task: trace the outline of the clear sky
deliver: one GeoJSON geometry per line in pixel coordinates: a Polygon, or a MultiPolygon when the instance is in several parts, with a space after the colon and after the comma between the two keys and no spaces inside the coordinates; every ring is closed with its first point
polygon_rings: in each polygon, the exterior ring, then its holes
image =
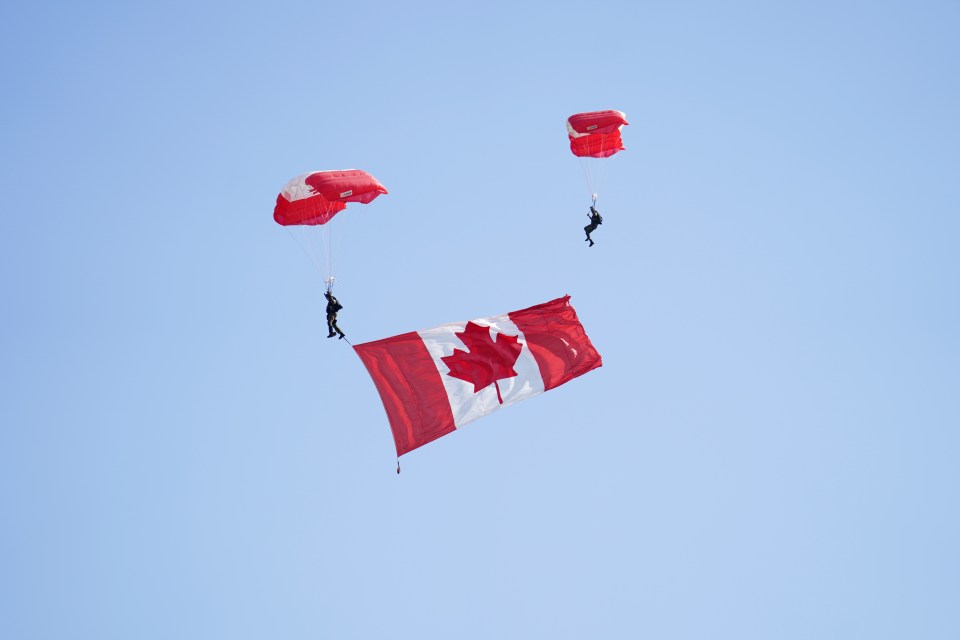
{"type": "Polygon", "coordinates": [[[0,21],[0,146],[2,341],[0,409],[0,637],[14,639],[361,638],[954,639],[960,636],[960,81],[960,4],[953,2],[186,2],[9,2],[0,21]],[[365,168],[391,190],[372,204],[348,209],[336,273],[341,325],[354,343],[522,308],[568,294],[605,365],[558,389],[498,412],[403,457],[399,477],[389,426],[372,381],[346,342],[325,339],[321,274],[271,215],[277,193],[288,179],[308,170],[365,168]],[[590,193],[563,129],[569,114],[602,109],[626,112],[625,151],[608,161],[594,248],[582,242],[590,193]]]}

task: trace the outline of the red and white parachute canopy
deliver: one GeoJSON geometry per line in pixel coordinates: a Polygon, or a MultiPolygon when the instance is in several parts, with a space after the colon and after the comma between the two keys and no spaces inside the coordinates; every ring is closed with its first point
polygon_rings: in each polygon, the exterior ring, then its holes
{"type": "Polygon", "coordinates": [[[304,174],[290,180],[278,195],[274,212],[274,220],[281,225],[323,225],[345,208],[348,202],[369,203],[381,194],[388,194],[387,189],[367,172],[355,169],[332,171],[320,171],[304,174]]]}
{"type": "Polygon", "coordinates": [[[621,136],[621,128],[628,124],[624,112],[613,110],[578,113],[569,117],[566,124],[571,152],[577,156],[585,177],[592,200],[596,203],[603,182],[606,159],[625,149],[621,136]]]}
{"type": "Polygon", "coordinates": [[[579,157],[605,158],[611,156],[624,149],[621,136],[621,127],[629,124],[623,112],[612,110],[580,113],[570,116],[567,121],[567,129],[572,153],[579,157]]]}
{"type": "Polygon", "coordinates": [[[322,273],[329,290],[335,279],[334,267],[344,234],[342,219],[331,220],[351,202],[367,204],[382,194],[386,194],[388,190],[371,175],[359,169],[344,170],[310,172],[294,178],[287,183],[277,197],[274,213],[275,221],[286,228],[322,273]]]}

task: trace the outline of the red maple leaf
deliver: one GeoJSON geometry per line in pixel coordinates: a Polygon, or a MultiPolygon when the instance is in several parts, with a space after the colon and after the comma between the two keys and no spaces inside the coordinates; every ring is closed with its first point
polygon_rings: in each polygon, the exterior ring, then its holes
{"type": "Polygon", "coordinates": [[[518,341],[518,336],[512,336],[502,333],[496,334],[496,340],[491,338],[490,329],[472,322],[468,322],[463,332],[456,333],[469,351],[455,349],[453,355],[440,358],[451,369],[447,375],[473,384],[476,393],[492,384],[496,386],[498,401],[503,403],[497,380],[517,376],[513,368],[523,348],[518,341]]]}

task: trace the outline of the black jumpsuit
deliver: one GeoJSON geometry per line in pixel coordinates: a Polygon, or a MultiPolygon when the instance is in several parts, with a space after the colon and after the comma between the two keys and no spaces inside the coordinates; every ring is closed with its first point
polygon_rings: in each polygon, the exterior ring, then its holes
{"type": "Polygon", "coordinates": [[[597,210],[592,205],[590,208],[591,213],[589,215],[591,223],[584,227],[584,230],[586,234],[586,240],[590,242],[590,246],[593,246],[594,242],[590,237],[590,235],[602,222],[602,218],[597,210]]]}
{"type": "Polygon", "coordinates": [[[343,308],[339,302],[329,291],[323,294],[327,300],[326,313],[328,329],[328,337],[333,337],[337,333],[341,339],[346,335],[344,333],[337,324],[337,314],[339,310],[343,308]]]}

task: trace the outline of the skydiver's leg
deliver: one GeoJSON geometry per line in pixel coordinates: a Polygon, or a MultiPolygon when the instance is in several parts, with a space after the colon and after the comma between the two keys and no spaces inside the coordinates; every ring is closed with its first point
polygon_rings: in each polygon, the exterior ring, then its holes
{"type": "Polygon", "coordinates": [[[327,338],[333,337],[334,335],[335,318],[332,314],[328,314],[327,316],[328,334],[327,338]]]}
{"type": "MultiPolygon", "coordinates": [[[[344,332],[340,329],[336,321],[336,316],[334,316],[332,324],[333,330],[334,328],[339,335],[339,339],[341,339],[345,336],[344,332]]],[[[333,335],[331,332],[331,336],[333,335]]]]}

